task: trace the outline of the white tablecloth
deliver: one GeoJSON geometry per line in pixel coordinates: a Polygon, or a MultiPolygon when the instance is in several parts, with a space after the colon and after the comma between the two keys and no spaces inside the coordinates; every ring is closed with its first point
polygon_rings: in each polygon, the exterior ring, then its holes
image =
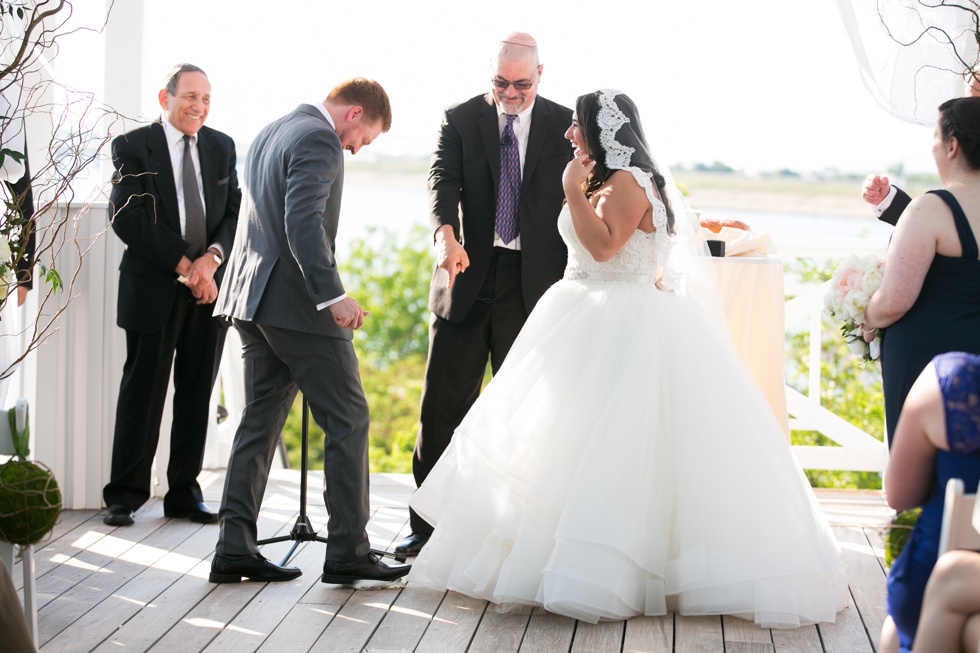
{"type": "Polygon", "coordinates": [[[770,257],[727,257],[713,259],[721,290],[730,337],[738,353],[745,362],[764,393],[781,427],[788,438],[789,430],[785,391],[784,370],[785,330],[783,268],[781,259],[770,257]]]}

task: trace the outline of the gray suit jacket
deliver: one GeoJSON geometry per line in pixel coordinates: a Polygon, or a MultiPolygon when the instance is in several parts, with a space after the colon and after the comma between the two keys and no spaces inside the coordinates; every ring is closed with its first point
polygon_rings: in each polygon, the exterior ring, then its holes
{"type": "Polygon", "coordinates": [[[215,314],[270,326],[346,339],[352,339],[352,331],[337,326],[329,309],[317,310],[317,305],[345,294],[337,268],[334,252],[342,195],[344,163],[340,139],[316,106],[301,105],[293,111],[262,129],[249,149],[244,175],[245,190],[237,233],[215,309],[215,314]]]}

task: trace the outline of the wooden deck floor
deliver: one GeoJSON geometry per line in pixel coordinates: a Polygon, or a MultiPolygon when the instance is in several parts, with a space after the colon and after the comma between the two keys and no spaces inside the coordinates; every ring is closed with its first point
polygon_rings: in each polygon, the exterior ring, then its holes
{"type": "MultiPolygon", "coordinates": [[[[136,525],[122,529],[103,525],[100,511],[65,511],[51,538],[39,546],[36,555],[39,649],[43,653],[58,651],[141,652],[254,651],[493,652],[629,652],[650,651],[759,653],[799,651],[857,653],[875,651],[884,614],[885,578],[882,559],[882,526],[891,515],[877,492],[821,491],[817,495],[839,538],[849,567],[850,603],[835,624],[771,631],[736,618],[667,616],[593,625],[535,610],[500,614],[485,602],[460,595],[417,588],[353,591],[319,583],[324,550],[322,543],[303,543],[291,562],[305,571],[301,578],[288,583],[216,585],[206,582],[218,528],[163,518],[161,501],[153,500],[138,512],[136,525]]],[[[372,518],[369,528],[373,546],[384,549],[407,532],[407,500],[414,486],[409,475],[372,475],[372,518]]],[[[299,473],[294,471],[274,471],[259,524],[260,538],[290,532],[298,510],[299,473]]],[[[311,472],[309,513],[315,529],[324,524],[320,475],[311,472]]],[[[207,500],[216,507],[221,493],[222,475],[213,471],[203,478],[207,500]]],[[[276,562],[286,554],[289,543],[266,546],[264,554],[276,562]]],[[[23,575],[18,562],[12,575],[20,591],[23,575]]]]}

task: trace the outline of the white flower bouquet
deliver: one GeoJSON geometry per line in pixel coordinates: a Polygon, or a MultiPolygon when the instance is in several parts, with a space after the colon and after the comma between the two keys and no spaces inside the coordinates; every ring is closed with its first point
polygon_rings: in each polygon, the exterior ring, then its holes
{"type": "Polygon", "coordinates": [[[831,287],[824,299],[826,313],[842,322],[841,332],[851,352],[867,360],[876,360],[880,353],[880,335],[876,335],[875,339],[870,343],[866,342],[859,328],[865,321],[865,311],[871,297],[880,287],[883,276],[883,260],[873,255],[860,256],[852,255],[834,270],[830,283],[831,287]]]}

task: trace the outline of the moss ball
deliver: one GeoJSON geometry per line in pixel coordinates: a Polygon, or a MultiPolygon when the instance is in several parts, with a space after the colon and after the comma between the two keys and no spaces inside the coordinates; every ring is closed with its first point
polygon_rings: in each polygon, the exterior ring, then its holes
{"type": "Polygon", "coordinates": [[[13,460],[0,466],[0,540],[22,545],[34,544],[46,536],[53,528],[60,514],[62,501],[60,491],[53,473],[45,466],[29,461],[13,460]]]}

